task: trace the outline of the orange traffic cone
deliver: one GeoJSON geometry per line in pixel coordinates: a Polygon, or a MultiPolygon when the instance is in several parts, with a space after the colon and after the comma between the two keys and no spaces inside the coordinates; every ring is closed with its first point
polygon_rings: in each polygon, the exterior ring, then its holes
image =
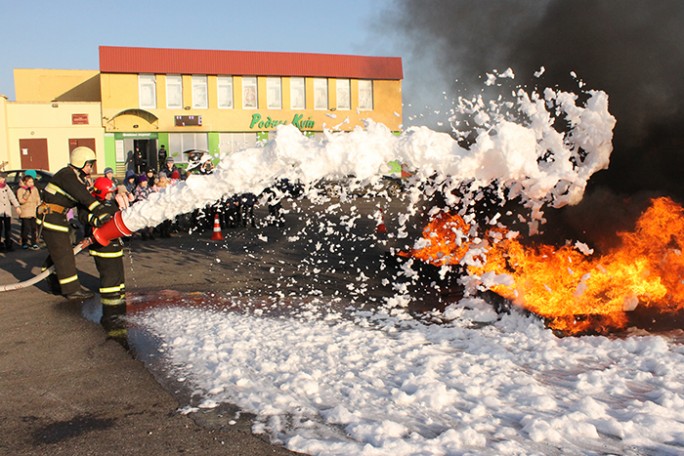
{"type": "Polygon", "coordinates": [[[378,223],[376,229],[376,233],[381,234],[385,234],[387,233],[387,229],[384,222],[384,218],[382,209],[378,208],[378,223]]]}
{"type": "Polygon", "coordinates": [[[213,230],[211,240],[217,241],[224,240],[224,237],[222,233],[219,218],[219,214],[217,213],[215,214],[213,230]]]}

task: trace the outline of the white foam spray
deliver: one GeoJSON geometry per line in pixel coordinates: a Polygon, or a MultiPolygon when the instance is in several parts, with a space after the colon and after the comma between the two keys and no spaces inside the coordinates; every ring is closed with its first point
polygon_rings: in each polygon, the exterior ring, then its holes
{"type": "Polygon", "coordinates": [[[502,114],[501,103],[485,103],[480,100],[461,103],[461,108],[478,118],[475,139],[469,147],[463,147],[449,134],[436,132],[425,127],[412,127],[398,136],[381,124],[367,121],[365,126],[347,133],[326,131],[324,138],[309,138],[292,126],[279,126],[274,139],[259,147],[249,148],[223,157],[212,175],[196,175],[131,207],[122,214],[126,226],[134,231],[206,206],[228,195],[251,192],[257,194],[282,177],[308,185],[324,179],[354,175],[357,184],[366,185],[377,183],[388,170],[388,162],[398,160],[416,171],[415,179],[437,186],[449,199],[457,189],[468,198],[476,198],[483,188],[494,186],[511,198],[519,197],[523,206],[529,208],[532,232],[541,218],[544,205],[560,206],[577,203],[581,200],[589,178],[597,171],[607,167],[612,149],[612,131],[616,121],[608,110],[608,96],[602,91],[586,91],[586,103],[580,104],[576,94],[546,89],[542,94],[535,92],[529,94],[521,89],[514,94],[515,101],[505,103],[519,114],[515,120],[502,114]],[[566,120],[562,131],[555,128],[559,118],[566,120]]]}

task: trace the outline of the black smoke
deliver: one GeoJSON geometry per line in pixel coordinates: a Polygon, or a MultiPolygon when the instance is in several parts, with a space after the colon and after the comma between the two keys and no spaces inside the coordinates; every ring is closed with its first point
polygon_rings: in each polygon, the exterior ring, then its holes
{"type": "MultiPolygon", "coordinates": [[[[406,61],[405,102],[418,92],[418,87],[429,72],[437,72],[449,85],[446,93],[457,96],[468,90],[476,91],[483,86],[482,76],[495,70],[514,69],[517,84],[541,87],[556,87],[577,92],[579,78],[586,88],[603,90],[610,96],[610,112],[617,118],[610,169],[594,175],[585,198],[587,207],[618,205],[641,206],[624,210],[626,218],[603,221],[620,229],[633,222],[632,213],[642,210],[646,195],[665,194],[680,202],[684,201],[684,2],[679,0],[422,0],[398,0],[389,16],[391,27],[400,39],[413,46],[411,55],[404,56],[406,61]],[[546,70],[538,79],[532,75],[542,67],[546,70]],[[423,62],[419,70],[410,70],[415,62],[423,62]]],[[[582,210],[575,208],[572,216],[578,217],[582,210]]]]}

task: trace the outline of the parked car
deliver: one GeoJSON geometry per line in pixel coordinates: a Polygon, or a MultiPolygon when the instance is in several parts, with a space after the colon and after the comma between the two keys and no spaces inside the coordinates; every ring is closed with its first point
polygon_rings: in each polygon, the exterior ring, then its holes
{"type": "MultiPolygon", "coordinates": [[[[19,170],[13,170],[3,171],[7,176],[6,182],[10,187],[15,194],[20,184],[20,181],[24,174],[27,169],[21,169],[19,170]]],[[[43,170],[35,170],[36,174],[35,184],[41,193],[45,187],[50,181],[52,179],[53,173],[43,170]]]]}

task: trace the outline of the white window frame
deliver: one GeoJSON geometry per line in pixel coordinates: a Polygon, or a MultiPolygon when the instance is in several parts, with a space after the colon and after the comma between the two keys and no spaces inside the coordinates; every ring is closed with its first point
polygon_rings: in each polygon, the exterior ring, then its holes
{"type": "Polygon", "coordinates": [[[192,89],[192,109],[208,109],[208,83],[206,75],[192,75],[192,81],[191,85],[192,89]]]}
{"type": "Polygon", "coordinates": [[[217,103],[218,109],[234,109],[233,83],[233,76],[218,75],[217,78],[217,103]]]}
{"type": "Polygon", "coordinates": [[[371,111],[374,109],[373,88],[373,80],[358,80],[358,91],[359,105],[358,109],[361,111],[371,111]]]}
{"type": "Polygon", "coordinates": [[[257,146],[257,133],[219,133],[219,151],[221,156],[227,155],[249,148],[253,148],[257,146]]]}
{"type": "Polygon", "coordinates": [[[192,149],[204,150],[208,150],[208,133],[169,133],[168,137],[169,143],[169,150],[170,156],[174,158],[175,162],[180,163],[188,163],[188,155],[183,153],[184,151],[192,149]]]}
{"type": "Polygon", "coordinates": [[[328,80],[325,78],[313,78],[314,98],[314,110],[328,110],[328,80]]]}
{"type": "Polygon", "coordinates": [[[267,77],[266,81],[267,93],[267,109],[274,109],[278,110],[282,109],[282,79],[279,77],[267,77]]]}
{"type": "Polygon", "coordinates": [[[336,79],[336,110],[351,110],[351,98],[350,79],[336,79]]]}
{"type": "Polygon", "coordinates": [[[306,109],[306,83],[304,77],[290,77],[290,108],[293,110],[302,110],[306,109]]]}
{"type": "Polygon", "coordinates": [[[157,105],[156,96],[156,76],[153,74],[138,74],[139,98],[139,107],[142,109],[156,109],[157,105]]]}
{"type": "Polygon", "coordinates": [[[242,76],[242,101],[243,109],[258,109],[258,82],[256,76],[242,76]],[[248,101],[253,101],[253,103],[248,103],[248,101]]]}
{"type": "Polygon", "coordinates": [[[166,77],[166,109],[183,109],[183,99],[182,80],[182,76],[177,74],[167,74],[166,77]],[[171,101],[175,99],[179,101],[175,104],[171,101]]]}

